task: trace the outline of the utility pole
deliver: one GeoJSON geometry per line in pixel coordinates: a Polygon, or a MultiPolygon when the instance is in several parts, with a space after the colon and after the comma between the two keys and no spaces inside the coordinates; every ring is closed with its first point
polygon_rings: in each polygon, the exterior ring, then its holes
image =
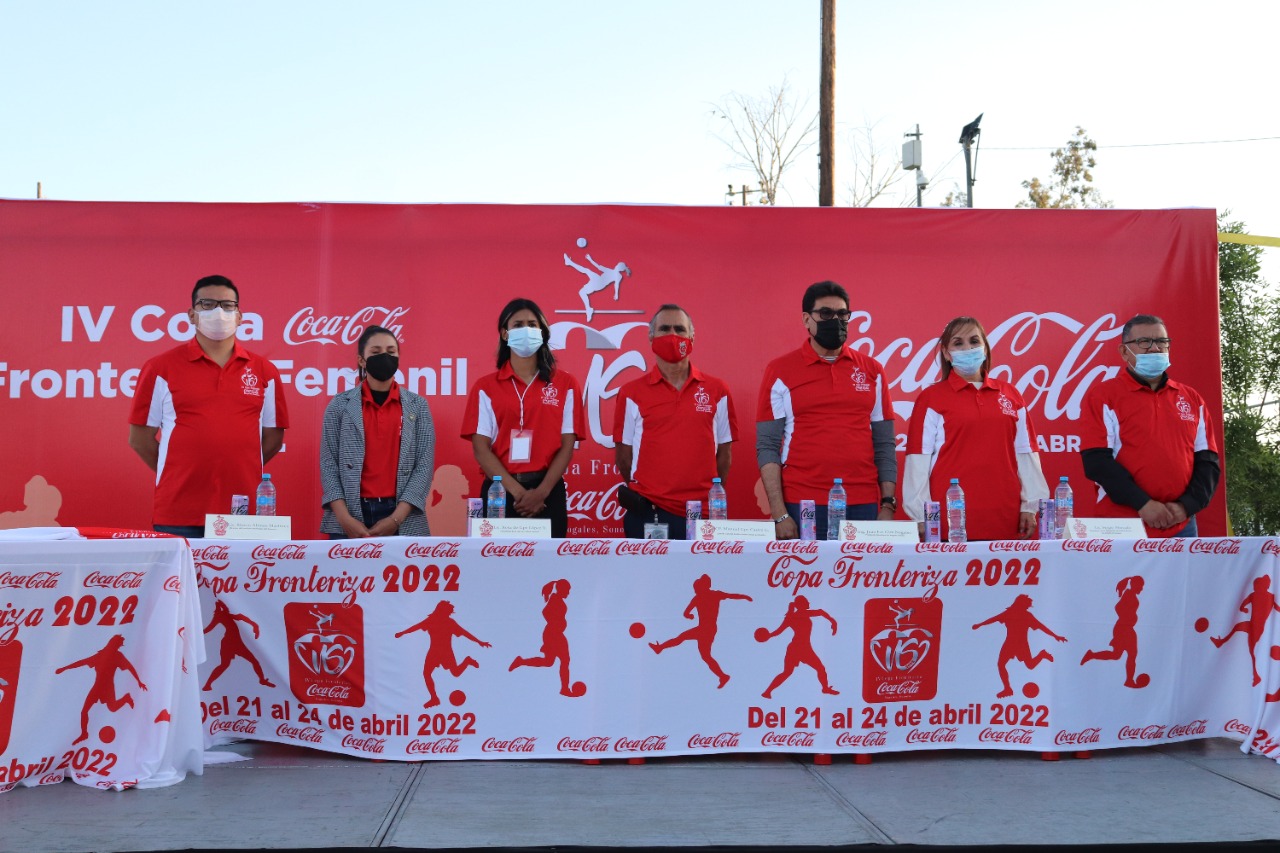
{"type": "Polygon", "coordinates": [[[732,206],[734,203],[734,196],[740,193],[742,206],[749,206],[748,194],[764,194],[764,190],[760,188],[750,188],[746,185],[742,185],[740,191],[735,190],[732,184],[728,184],[728,189],[726,196],[728,199],[728,205],[732,206]]]}
{"type": "Polygon", "coordinates": [[[835,59],[835,10],[836,0],[821,0],[821,17],[820,125],[819,130],[819,206],[834,206],[834,166],[833,162],[835,125],[834,117],[835,59]]]}
{"type": "Polygon", "coordinates": [[[906,171],[916,171],[916,185],[917,207],[922,207],[922,194],[928,183],[922,171],[922,158],[921,131],[918,123],[914,132],[907,132],[903,135],[910,140],[902,145],[902,168],[906,171]]]}

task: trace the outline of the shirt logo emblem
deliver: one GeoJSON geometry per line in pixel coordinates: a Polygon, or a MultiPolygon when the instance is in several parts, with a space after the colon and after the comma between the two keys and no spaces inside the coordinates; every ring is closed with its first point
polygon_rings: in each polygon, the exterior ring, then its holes
{"type": "Polygon", "coordinates": [[[246,366],[241,376],[242,387],[242,391],[245,395],[254,396],[261,396],[261,390],[259,387],[259,377],[254,373],[250,367],[246,366]]]}
{"type": "Polygon", "coordinates": [[[710,395],[700,386],[694,395],[695,407],[697,412],[711,413],[712,409],[710,395]]]}
{"type": "Polygon", "coordinates": [[[542,402],[544,405],[559,406],[558,393],[558,389],[552,385],[545,385],[541,391],[542,397],[542,402]]]}
{"type": "Polygon", "coordinates": [[[1180,418],[1185,421],[1193,423],[1196,419],[1194,413],[1190,404],[1183,396],[1179,395],[1176,405],[1180,418]]]}
{"type": "Polygon", "coordinates": [[[856,391],[863,392],[868,392],[872,390],[865,371],[860,368],[854,368],[851,374],[851,380],[856,391]]]}
{"type": "Polygon", "coordinates": [[[1012,417],[1016,417],[1016,412],[1011,400],[1002,392],[998,397],[998,404],[1002,414],[1012,417]]]}

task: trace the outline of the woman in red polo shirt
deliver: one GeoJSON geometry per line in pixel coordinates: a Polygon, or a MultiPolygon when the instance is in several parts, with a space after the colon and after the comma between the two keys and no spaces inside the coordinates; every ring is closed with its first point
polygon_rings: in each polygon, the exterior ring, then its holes
{"type": "Polygon", "coordinates": [[[584,437],[581,426],[581,393],[579,383],[566,371],[557,368],[549,343],[550,329],[542,310],[531,299],[513,299],[501,311],[498,322],[497,372],[476,380],[469,393],[460,437],[470,441],[483,478],[480,496],[486,495],[494,477],[500,475],[507,494],[507,516],[550,519],[553,538],[564,538],[567,534],[567,495],[563,475],[570,462],[576,441],[584,437]]]}
{"type": "MultiPolygon", "coordinates": [[[[967,538],[973,540],[1030,538],[1035,532],[1038,501],[1050,497],[1036,448],[1036,430],[1021,395],[1013,385],[990,376],[991,352],[983,326],[973,317],[958,317],[948,323],[938,341],[942,380],[921,392],[915,402],[909,426],[903,480],[904,509],[910,518],[922,522],[925,500],[943,502],[951,478],[958,478],[965,493],[967,538]]],[[[943,538],[947,536],[943,512],[943,538]]]]}
{"type": "Polygon", "coordinates": [[[434,427],[427,400],[398,385],[395,378],[399,362],[399,343],[393,332],[380,326],[368,326],[357,342],[357,363],[361,380],[355,387],[332,398],[324,413],[320,460],[323,514],[320,530],[335,539],[393,535],[428,536],[429,528],[425,512],[434,466],[434,427]]]}

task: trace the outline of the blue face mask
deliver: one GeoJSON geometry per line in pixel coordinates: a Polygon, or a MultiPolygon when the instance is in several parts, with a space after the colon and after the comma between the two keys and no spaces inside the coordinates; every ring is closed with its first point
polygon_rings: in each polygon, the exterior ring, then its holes
{"type": "Polygon", "coordinates": [[[520,357],[527,357],[534,355],[540,348],[543,342],[542,329],[535,327],[519,327],[508,330],[507,335],[507,343],[511,350],[520,357]]]}
{"type": "Polygon", "coordinates": [[[979,373],[986,358],[986,354],[984,348],[973,348],[975,349],[950,351],[948,355],[954,369],[964,376],[973,376],[979,373]]]}
{"type": "Polygon", "coordinates": [[[1135,359],[1134,371],[1143,378],[1154,379],[1164,374],[1170,368],[1170,359],[1168,353],[1150,352],[1152,353],[1134,353],[1135,359]]]}

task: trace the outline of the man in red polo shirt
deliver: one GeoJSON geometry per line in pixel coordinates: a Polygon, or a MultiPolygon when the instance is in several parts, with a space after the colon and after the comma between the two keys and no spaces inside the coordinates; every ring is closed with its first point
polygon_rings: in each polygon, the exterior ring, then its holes
{"type": "Polygon", "coordinates": [[[196,331],[195,338],[147,361],[141,371],[130,416],[129,444],[157,475],[152,525],[156,531],[197,538],[203,536],[205,514],[231,512],[232,495],[254,496],[264,465],[281,448],[288,415],[277,367],[263,357],[247,352],[236,342],[235,333],[242,320],[237,287],[223,275],[200,278],[193,290],[189,318],[196,331]]]}
{"type": "Polygon", "coordinates": [[[623,526],[628,538],[644,538],[644,525],[655,520],[668,525],[668,539],[686,539],[686,501],[706,500],[713,477],[726,478],[731,462],[732,443],[736,438],[736,417],[726,383],[704,373],[689,362],[694,342],[694,326],[688,314],[676,304],[664,304],[650,321],[649,341],[656,358],[654,369],[621,387],[616,402],[613,433],[618,470],[635,496],[627,498],[623,526]]]}
{"type": "Polygon", "coordinates": [[[1084,398],[1081,435],[1084,474],[1099,485],[1094,515],[1102,517],[1140,517],[1150,538],[1194,537],[1199,533],[1194,516],[1210,502],[1220,478],[1220,464],[1204,401],[1193,388],[1168,377],[1170,342],[1165,325],[1159,317],[1139,313],[1124,325],[1118,351],[1126,369],[1113,378],[1091,387],[1084,398]]]}
{"type": "Polygon", "coordinates": [[[836,477],[842,478],[847,502],[846,518],[857,520],[891,520],[897,507],[895,495],[897,475],[893,412],[888,383],[878,362],[845,346],[850,313],[848,293],[837,283],[828,281],[811,284],[802,298],[802,321],[809,336],[799,348],[773,361],[767,366],[760,388],[757,411],[757,459],[778,539],[796,539],[800,500],[815,500],[817,538],[826,539],[828,494],[836,477]]]}

